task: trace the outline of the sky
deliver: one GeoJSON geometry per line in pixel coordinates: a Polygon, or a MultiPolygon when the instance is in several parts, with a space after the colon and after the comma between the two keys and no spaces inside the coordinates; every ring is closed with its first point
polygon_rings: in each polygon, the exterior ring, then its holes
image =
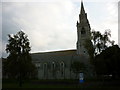
{"type": "MultiPolygon", "coordinates": [[[[76,49],[77,35],[76,21],[79,20],[80,8],[80,0],[30,0],[4,0],[0,5],[2,8],[0,11],[1,18],[0,19],[2,19],[0,23],[2,27],[2,31],[0,31],[0,36],[2,36],[2,40],[0,40],[0,45],[2,45],[0,52],[1,53],[0,57],[6,57],[7,55],[5,49],[8,42],[8,34],[15,34],[19,31],[21,30],[27,34],[30,41],[31,51],[31,53],[39,52],[43,52],[54,51],[63,50],[76,49]]],[[[109,29],[111,30],[111,34],[112,34],[111,40],[114,40],[117,45],[118,41],[118,0],[83,0],[84,7],[87,14],[90,25],[92,30],[100,31],[102,34],[105,30],[109,29]]]]}

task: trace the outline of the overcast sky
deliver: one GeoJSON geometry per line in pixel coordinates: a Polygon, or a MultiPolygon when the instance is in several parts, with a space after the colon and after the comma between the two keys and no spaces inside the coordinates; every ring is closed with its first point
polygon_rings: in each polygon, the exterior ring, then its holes
{"type": "MultiPolygon", "coordinates": [[[[80,0],[35,0],[33,3],[33,0],[26,0],[22,0],[18,2],[15,1],[17,0],[11,0],[11,2],[7,2],[10,0],[5,0],[2,4],[2,43],[0,40],[0,45],[2,45],[2,50],[0,50],[2,54],[2,57],[6,57],[6,53],[5,50],[8,38],[7,35],[10,34],[15,34],[19,31],[21,30],[25,32],[27,34],[31,44],[30,45],[32,50],[31,51],[32,53],[37,52],[41,52],[54,51],[63,50],[76,49],[77,36],[77,32],[76,23],[79,18],[80,8],[80,0]]],[[[90,0],[88,3],[88,0],[84,0],[84,7],[88,17],[89,22],[90,22],[91,29],[102,32],[103,33],[106,29],[110,29],[112,35],[111,40],[115,40],[115,43],[118,43],[118,5],[117,0],[104,0],[106,1],[90,0]],[[117,1],[115,2],[112,1],[117,1]]]]}

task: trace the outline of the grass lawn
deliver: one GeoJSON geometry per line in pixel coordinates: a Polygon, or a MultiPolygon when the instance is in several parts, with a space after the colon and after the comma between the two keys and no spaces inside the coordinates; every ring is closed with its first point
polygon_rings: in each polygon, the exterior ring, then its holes
{"type": "Polygon", "coordinates": [[[102,82],[104,81],[85,81],[84,83],[80,83],[72,80],[64,81],[58,81],[60,80],[54,81],[52,81],[48,80],[50,81],[44,80],[46,81],[42,80],[43,81],[39,80],[34,80],[25,82],[24,83],[22,86],[23,87],[19,87],[18,83],[13,81],[10,82],[9,80],[8,82],[6,81],[4,82],[3,80],[3,86],[2,84],[3,90],[14,89],[16,89],[17,88],[21,90],[22,89],[29,90],[30,88],[34,89],[45,88],[62,88],[60,89],[66,88],[67,90],[67,88],[71,89],[69,88],[73,89],[71,88],[78,89],[76,88],[80,89],[79,88],[86,90],[90,89],[95,90],[120,90],[120,83],[115,81],[114,82],[106,81],[102,82]]]}

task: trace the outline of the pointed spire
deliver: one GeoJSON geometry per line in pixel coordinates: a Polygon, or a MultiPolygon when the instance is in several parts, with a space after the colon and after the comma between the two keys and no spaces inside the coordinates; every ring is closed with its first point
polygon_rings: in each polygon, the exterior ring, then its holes
{"type": "Polygon", "coordinates": [[[83,2],[83,0],[81,0],[81,13],[80,11],[81,14],[85,13],[83,2]]]}

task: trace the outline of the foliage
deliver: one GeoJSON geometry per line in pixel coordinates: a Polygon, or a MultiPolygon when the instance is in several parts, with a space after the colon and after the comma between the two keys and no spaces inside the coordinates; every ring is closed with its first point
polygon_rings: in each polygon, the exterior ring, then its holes
{"type": "Polygon", "coordinates": [[[103,33],[105,34],[102,34],[98,31],[94,31],[94,29],[91,33],[91,38],[90,39],[86,39],[85,44],[84,45],[87,50],[88,54],[89,54],[90,62],[93,66],[92,66],[94,71],[96,72],[96,69],[98,73],[100,71],[101,73],[101,70],[106,72],[106,66],[104,65],[105,63],[104,64],[102,60],[99,60],[99,65],[96,65],[96,63],[95,59],[96,55],[100,54],[100,52],[101,54],[103,50],[105,50],[110,46],[114,45],[114,41],[111,41],[110,38],[111,35],[110,30],[107,30],[103,33]],[[102,64],[102,68],[101,66],[102,64]]]}
{"type": "Polygon", "coordinates": [[[114,41],[111,41],[110,38],[111,34],[110,30],[107,30],[103,33],[105,34],[102,34],[98,31],[94,31],[94,29],[91,33],[91,38],[90,39],[86,39],[85,44],[84,45],[87,50],[88,54],[89,54],[92,65],[94,62],[94,57],[99,54],[104,50],[110,46],[114,45],[114,41]]]}
{"type": "Polygon", "coordinates": [[[86,66],[84,63],[78,61],[74,61],[71,65],[71,66],[72,71],[76,74],[76,78],[77,76],[80,72],[85,72],[87,67],[86,66]]]}
{"type": "Polygon", "coordinates": [[[102,50],[104,50],[111,45],[114,45],[114,41],[112,41],[110,40],[111,34],[110,30],[107,30],[103,33],[105,34],[101,34],[99,31],[95,31],[93,30],[91,34],[91,37],[93,44],[95,50],[94,55],[96,55],[102,52],[102,50]]]}
{"type": "Polygon", "coordinates": [[[98,75],[112,75],[114,77],[120,77],[120,69],[119,71],[120,67],[120,47],[119,49],[118,45],[114,45],[106,49],[101,53],[95,57],[95,68],[98,75]]]}
{"type": "Polygon", "coordinates": [[[7,73],[8,76],[12,78],[18,79],[18,81],[21,81],[23,79],[32,77],[35,72],[36,68],[35,70],[35,67],[32,62],[32,59],[29,53],[31,49],[30,47],[30,43],[29,42],[28,37],[24,32],[20,31],[15,35],[8,35],[9,38],[8,43],[6,46],[6,52],[9,53],[9,57],[8,55],[7,60],[4,66],[5,66],[6,69],[5,69],[7,73]]]}

